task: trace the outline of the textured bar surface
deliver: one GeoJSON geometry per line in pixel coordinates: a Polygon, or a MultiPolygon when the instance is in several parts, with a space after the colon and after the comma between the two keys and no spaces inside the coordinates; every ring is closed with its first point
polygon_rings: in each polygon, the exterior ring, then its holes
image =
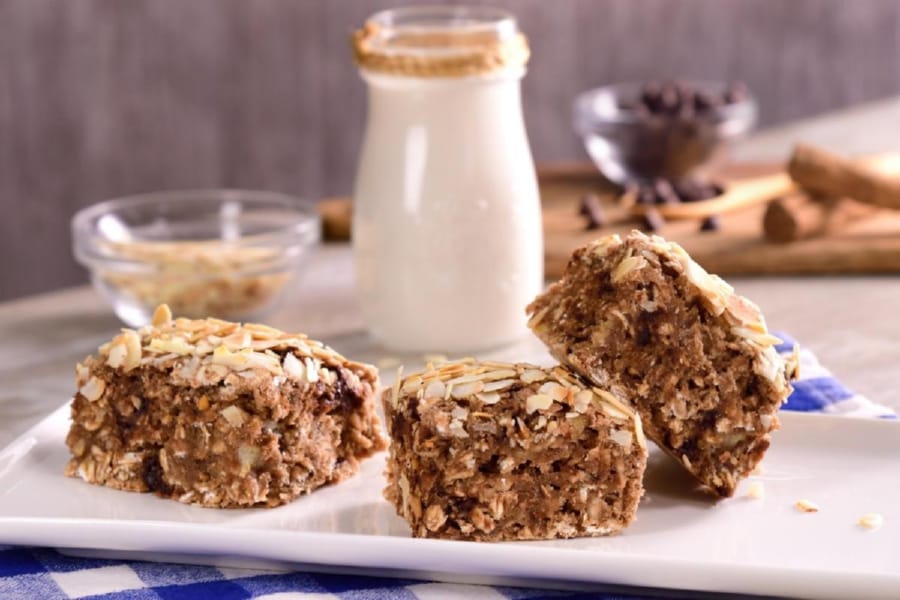
{"type": "Polygon", "coordinates": [[[261,325],[243,325],[217,320],[172,319],[167,307],[158,308],[153,324],[136,331],[127,329],[76,367],[78,390],[72,403],[72,424],[66,441],[72,455],[65,474],[96,484],[129,491],[150,492],[187,503],[215,507],[277,506],[323,485],[340,481],[356,473],[360,460],[387,446],[374,405],[379,386],[377,370],[372,366],[351,362],[322,344],[299,334],[289,334],[261,325]]]}
{"type": "Polygon", "coordinates": [[[636,507],[643,492],[642,480],[647,454],[639,417],[623,403],[604,390],[594,388],[563,367],[545,369],[525,364],[468,361],[446,363],[400,380],[382,396],[391,440],[385,496],[408,522],[414,536],[487,541],[539,539],[605,535],[618,532],[634,520],[636,507]]]}
{"type": "Polygon", "coordinates": [[[739,480],[749,474],[761,459],[770,443],[769,433],[778,427],[777,411],[791,392],[790,380],[796,376],[797,354],[785,361],[773,348],[780,340],[768,333],[761,310],[721,279],[704,271],[681,247],[657,237],[634,232],[623,239],[615,234],[576,249],[562,277],[528,307],[530,328],[548,345],[552,355],[587,379],[627,400],[641,415],[648,436],[683,464],[694,476],[720,496],[732,496],[739,480]]]}

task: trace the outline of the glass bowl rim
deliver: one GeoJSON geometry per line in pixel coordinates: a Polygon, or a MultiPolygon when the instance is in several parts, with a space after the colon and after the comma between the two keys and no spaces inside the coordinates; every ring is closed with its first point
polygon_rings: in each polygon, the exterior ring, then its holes
{"type": "MultiPolygon", "coordinates": [[[[269,231],[228,240],[214,238],[175,240],[135,240],[142,244],[206,244],[234,248],[270,247],[279,250],[280,262],[287,262],[298,257],[308,247],[315,245],[320,239],[320,217],[313,202],[280,192],[226,188],[197,188],[193,189],[159,191],[117,197],[92,204],[77,211],[71,219],[73,254],[78,262],[89,269],[101,269],[105,271],[127,271],[131,272],[154,271],[156,262],[123,256],[104,243],[110,241],[108,237],[97,233],[94,225],[100,217],[128,207],[152,207],[161,203],[166,205],[190,203],[198,206],[220,205],[229,200],[235,200],[243,204],[263,205],[269,204],[291,212],[294,217],[286,224],[274,227],[269,231]]],[[[233,276],[249,276],[258,272],[251,261],[244,269],[234,270],[233,276]]],[[[272,260],[266,260],[266,270],[271,270],[272,260]]],[[[195,278],[201,271],[193,273],[195,278]]]]}

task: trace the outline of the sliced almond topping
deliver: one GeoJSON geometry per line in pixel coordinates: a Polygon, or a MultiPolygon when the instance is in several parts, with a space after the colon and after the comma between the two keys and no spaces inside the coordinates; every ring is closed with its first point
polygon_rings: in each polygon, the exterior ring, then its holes
{"type": "Polygon", "coordinates": [[[247,445],[241,445],[238,450],[238,456],[241,467],[241,472],[246,475],[251,469],[257,465],[261,456],[261,451],[258,447],[247,445]]]}
{"type": "Polygon", "coordinates": [[[633,433],[631,430],[623,429],[622,430],[612,429],[610,432],[610,439],[617,444],[629,450],[633,441],[633,433]]]}
{"type": "Polygon", "coordinates": [[[594,395],[591,390],[582,390],[575,394],[573,406],[574,410],[578,413],[584,413],[590,405],[594,395]]]}
{"type": "Polygon", "coordinates": [[[516,370],[512,369],[497,369],[499,370],[490,371],[486,373],[481,377],[482,381],[489,382],[489,381],[500,380],[517,377],[518,374],[516,370]]]}
{"type": "Polygon", "coordinates": [[[244,411],[235,405],[230,405],[219,412],[231,426],[235,428],[240,428],[243,424],[245,419],[244,416],[244,411]]]}
{"type": "Polygon", "coordinates": [[[877,513],[869,513],[862,516],[857,522],[858,525],[863,528],[869,530],[878,530],[883,524],[884,520],[883,516],[877,513]]]}
{"type": "Polygon", "coordinates": [[[482,381],[483,377],[482,372],[476,372],[474,373],[467,374],[448,380],[447,383],[449,385],[453,385],[453,386],[462,384],[469,383],[476,381],[482,381]]]}
{"type": "Polygon", "coordinates": [[[637,255],[639,256],[628,256],[625,258],[614,267],[611,274],[611,280],[613,283],[617,283],[622,280],[625,276],[634,271],[639,270],[647,266],[647,261],[643,256],[637,255]]]}
{"type": "Polygon", "coordinates": [[[395,382],[392,387],[391,397],[393,406],[396,407],[399,405],[400,393],[400,389],[404,365],[400,365],[397,369],[395,382]]]}
{"type": "Polygon", "coordinates": [[[480,392],[484,390],[485,384],[481,381],[477,380],[459,384],[453,386],[451,394],[452,398],[460,399],[468,397],[480,392]]]}
{"type": "Polygon", "coordinates": [[[291,352],[287,352],[284,357],[282,365],[284,371],[288,376],[301,382],[305,381],[305,369],[303,363],[291,352]]]}
{"type": "Polygon", "coordinates": [[[212,363],[224,366],[238,370],[242,370],[247,368],[248,362],[247,355],[250,351],[232,352],[222,344],[215,349],[211,358],[212,363]]]}
{"type": "Polygon", "coordinates": [[[763,484],[761,481],[752,481],[748,487],[747,496],[754,499],[760,499],[764,498],[765,492],[763,484]]]}
{"type": "Polygon", "coordinates": [[[156,307],[152,316],[152,324],[155,328],[168,323],[172,320],[172,312],[167,304],[161,304],[156,307]]]}
{"type": "Polygon", "coordinates": [[[781,344],[782,340],[775,336],[770,334],[764,330],[761,332],[754,328],[736,326],[731,328],[731,332],[735,335],[743,339],[763,347],[771,346],[781,344]]]}
{"type": "Polygon", "coordinates": [[[547,306],[535,313],[531,316],[527,324],[530,329],[536,329],[544,318],[551,307],[547,306]]]}
{"type": "Polygon", "coordinates": [[[423,383],[422,377],[415,375],[411,375],[404,379],[401,385],[401,391],[405,394],[413,394],[419,391],[423,383]]]}
{"type": "Polygon", "coordinates": [[[611,417],[621,419],[631,419],[635,417],[635,413],[611,393],[605,390],[598,388],[592,388],[599,401],[600,406],[604,413],[611,417]]]}
{"type": "Polygon", "coordinates": [[[545,410],[551,407],[554,401],[552,397],[542,394],[533,394],[526,399],[526,410],[528,413],[532,413],[538,410],[545,410]]]}
{"type": "Polygon", "coordinates": [[[319,376],[318,374],[320,363],[316,360],[312,358],[305,358],[304,361],[306,368],[306,377],[310,383],[315,383],[319,381],[319,376]]]}
{"type": "Polygon", "coordinates": [[[490,405],[496,404],[500,401],[501,397],[498,392],[483,392],[475,395],[483,404],[490,405]]]}
{"type": "Polygon", "coordinates": [[[148,345],[149,349],[163,353],[170,353],[183,356],[192,354],[196,348],[180,337],[174,337],[169,339],[165,339],[157,338],[151,339],[148,345]]]}
{"type": "Polygon", "coordinates": [[[94,402],[102,396],[107,385],[100,379],[94,376],[93,376],[79,389],[79,393],[89,401],[94,402]]]}
{"type": "Polygon", "coordinates": [[[497,381],[492,381],[485,384],[483,390],[485,392],[491,392],[503,390],[511,386],[517,382],[513,379],[504,379],[497,381]]]}
{"type": "Polygon", "coordinates": [[[531,383],[541,381],[547,379],[547,374],[543,370],[539,369],[528,369],[523,371],[519,378],[525,383],[531,383]]]}
{"type": "Polygon", "coordinates": [[[569,393],[568,389],[558,383],[550,381],[542,384],[537,393],[546,395],[550,397],[555,401],[562,403],[568,397],[569,393]]]}
{"type": "Polygon", "coordinates": [[[446,392],[446,387],[442,381],[437,379],[431,381],[425,386],[424,395],[425,398],[443,398],[446,392]]]}
{"type": "Polygon", "coordinates": [[[638,445],[645,451],[647,450],[646,439],[643,429],[641,417],[636,413],[634,413],[633,418],[633,422],[634,432],[636,437],[638,441],[638,445]]]}
{"type": "Polygon", "coordinates": [[[819,506],[814,503],[806,499],[802,499],[795,502],[794,506],[798,511],[806,513],[814,513],[820,511],[819,506]]]}

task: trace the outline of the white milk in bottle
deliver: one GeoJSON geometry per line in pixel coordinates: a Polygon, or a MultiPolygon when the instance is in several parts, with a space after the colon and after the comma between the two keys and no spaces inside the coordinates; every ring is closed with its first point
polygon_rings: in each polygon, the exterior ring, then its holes
{"type": "Polygon", "coordinates": [[[360,300],[369,330],[384,346],[403,351],[436,351],[459,353],[494,347],[512,342],[527,334],[524,308],[542,288],[543,256],[540,204],[535,172],[521,111],[520,84],[528,57],[528,45],[511,14],[491,8],[423,7],[391,10],[374,15],[354,37],[355,59],[368,86],[369,110],[354,194],[353,240],[360,300]]]}

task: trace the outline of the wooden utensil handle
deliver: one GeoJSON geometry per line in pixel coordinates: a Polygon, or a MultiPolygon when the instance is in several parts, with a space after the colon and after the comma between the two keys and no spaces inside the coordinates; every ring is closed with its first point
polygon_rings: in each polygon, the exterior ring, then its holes
{"type": "Polygon", "coordinates": [[[879,212],[877,208],[846,198],[812,198],[804,193],[797,193],[772,201],[767,207],[763,221],[763,228],[766,239],[779,243],[785,243],[822,236],[839,230],[854,222],[873,216],[879,212]]]}
{"type": "Polygon", "coordinates": [[[900,177],[886,170],[873,168],[873,162],[857,162],[820,148],[804,144],[798,144],[795,148],[788,167],[788,171],[792,179],[799,185],[808,190],[833,197],[850,197],[860,202],[888,208],[900,209],[900,177]]]}

